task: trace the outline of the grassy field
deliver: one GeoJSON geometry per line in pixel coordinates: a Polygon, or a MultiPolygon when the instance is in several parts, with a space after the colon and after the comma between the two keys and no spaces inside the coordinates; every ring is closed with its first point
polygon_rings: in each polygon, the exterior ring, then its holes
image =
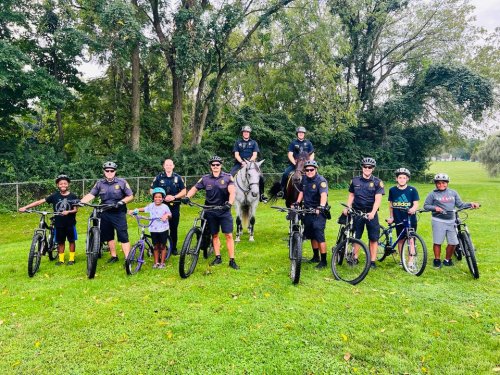
{"type": "MultiPolygon", "coordinates": [[[[434,163],[431,172],[446,171],[451,177],[450,187],[458,190],[464,201],[481,201],[482,209],[469,212],[469,226],[475,244],[481,277],[474,281],[464,261],[451,268],[437,270],[429,266],[421,277],[409,276],[391,259],[385,261],[360,284],[354,287],[333,279],[330,269],[316,271],[312,265],[305,264],[299,285],[293,286],[289,280],[286,242],[287,226],[284,216],[266,206],[259,207],[254,244],[245,240],[236,246],[236,258],[242,269],[235,272],[227,267],[227,254],[223,248],[223,266],[211,267],[202,259],[191,277],[183,281],[178,274],[178,256],[171,260],[166,270],[152,270],[150,262],[138,275],[127,277],[121,264],[105,265],[108,254],[99,262],[96,278],[90,281],[85,277],[84,229],[88,210],[78,214],[77,264],[72,267],[57,267],[45,257],[35,278],[27,277],[27,257],[32,231],[38,220],[35,215],[1,215],[0,288],[0,374],[153,374],[157,373],[230,374],[373,374],[491,374],[500,371],[499,253],[497,249],[499,234],[500,179],[489,179],[478,163],[434,163]]],[[[198,210],[183,206],[180,233],[182,240],[198,210]]],[[[330,202],[337,217],[347,196],[347,191],[330,191],[330,202]]],[[[420,217],[419,230],[431,249],[430,219],[428,214],[420,217]]],[[[338,226],[333,219],[327,223],[328,248],[334,244],[338,226]]],[[[433,185],[418,184],[422,203],[433,185]]],[[[129,232],[134,241],[139,234],[131,221],[129,232]]],[[[385,198],[381,218],[388,212],[385,198]]],[[[311,256],[309,244],[305,244],[306,255],[311,256]]]]}

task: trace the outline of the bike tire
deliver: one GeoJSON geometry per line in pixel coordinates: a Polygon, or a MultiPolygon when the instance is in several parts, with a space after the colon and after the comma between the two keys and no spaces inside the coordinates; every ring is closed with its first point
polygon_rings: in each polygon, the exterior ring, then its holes
{"type": "Polygon", "coordinates": [[[386,228],[381,225],[380,228],[379,236],[377,240],[377,261],[381,262],[384,261],[387,255],[386,250],[386,246],[389,245],[389,240],[388,235],[386,231],[386,228]]]}
{"type": "Polygon", "coordinates": [[[302,236],[298,233],[293,233],[291,244],[291,248],[290,271],[290,277],[294,285],[298,284],[300,279],[301,268],[302,256],[302,236]]]}
{"type": "Polygon", "coordinates": [[[144,252],[141,246],[140,240],[134,244],[129,253],[125,261],[125,270],[128,275],[133,275],[139,272],[144,262],[144,252]]]}
{"type": "Polygon", "coordinates": [[[472,275],[475,279],[479,279],[479,271],[475,255],[475,250],[472,243],[469,233],[463,232],[461,235],[463,245],[463,249],[464,255],[466,259],[468,267],[472,275]]]}
{"type": "Polygon", "coordinates": [[[171,257],[172,251],[172,240],[170,236],[171,235],[167,235],[166,248],[166,256],[165,261],[166,261],[171,257]]]}
{"type": "Polygon", "coordinates": [[[182,248],[180,255],[179,262],[179,273],[182,278],[187,278],[193,273],[197,263],[199,257],[201,234],[201,230],[196,227],[192,227],[189,231],[183,243],[182,248]]]}
{"type": "Polygon", "coordinates": [[[355,285],[362,281],[368,273],[370,266],[370,255],[367,246],[360,240],[353,238],[349,238],[334,246],[331,262],[331,269],[334,276],[337,280],[341,280],[349,283],[355,285]],[[355,256],[354,245],[359,247],[357,262],[355,256]]]}
{"type": "Polygon", "coordinates": [[[33,237],[29,253],[28,262],[28,276],[33,277],[39,269],[44,243],[43,239],[41,234],[37,233],[33,237]]]}
{"type": "Polygon", "coordinates": [[[100,249],[101,245],[100,240],[100,233],[99,228],[95,227],[91,227],[89,233],[89,238],[87,252],[86,251],[87,259],[87,276],[89,280],[95,277],[97,266],[97,262],[100,249]]]}
{"type": "Polygon", "coordinates": [[[58,256],[57,248],[57,244],[55,241],[55,228],[54,228],[50,230],[49,229],[49,233],[47,245],[47,251],[50,262],[51,261],[55,260],[58,256]]]}
{"type": "Polygon", "coordinates": [[[411,233],[405,238],[402,246],[401,255],[401,260],[405,271],[413,275],[418,276],[422,275],[425,269],[427,262],[427,250],[426,245],[424,241],[421,236],[416,233],[411,233]],[[411,247],[411,240],[414,244],[413,250],[411,247]]]}

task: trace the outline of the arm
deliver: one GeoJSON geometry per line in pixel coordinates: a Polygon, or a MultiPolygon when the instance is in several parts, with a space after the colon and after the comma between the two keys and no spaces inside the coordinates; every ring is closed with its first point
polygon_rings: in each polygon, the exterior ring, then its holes
{"type": "Polygon", "coordinates": [[[232,205],[233,204],[235,199],[236,191],[234,184],[232,184],[228,186],[228,190],[229,194],[228,202],[232,205]]]}
{"type": "Polygon", "coordinates": [[[301,191],[299,191],[298,196],[296,202],[297,203],[301,203],[303,199],[303,192],[301,191]]]}
{"type": "Polygon", "coordinates": [[[38,206],[46,202],[46,199],[44,198],[39,200],[38,200],[31,203],[23,207],[19,208],[19,212],[25,212],[27,209],[38,206]]]}
{"type": "Polygon", "coordinates": [[[372,210],[367,216],[368,220],[372,220],[376,214],[380,206],[382,199],[382,194],[375,194],[375,201],[372,210]]]}
{"type": "Polygon", "coordinates": [[[138,212],[145,212],[145,208],[137,208],[133,210],[128,210],[127,214],[128,213],[130,215],[132,215],[138,212]]]}
{"type": "Polygon", "coordinates": [[[61,212],[61,214],[65,216],[69,214],[76,214],[78,210],[78,207],[77,206],[73,206],[71,210],[66,210],[61,212]]]}
{"type": "Polygon", "coordinates": [[[311,152],[309,156],[309,160],[314,160],[315,156],[315,153],[313,152],[311,152]]]}
{"type": "Polygon", "coordinates": [[[240,157],[240,153],[237,151],[235,151],[234,154],[235,159],[241,164],[243,165],[246,162],[240,157]]]}
{"type": "Polygon", "coordinates": [[[294,157],[293,156],[293,152],[289,151],[287,155],[288,156],[288,160],[294,165],[296,165],[296,162],[294,157]]]}
{"type": "Polygon", "coordinates": [[[257,152],[255,151],[252,153],[252,157],[251,155],[250,161],[256,161],[257,157],[257,152]]]}
{"type": "Polygon", "coordinates": [[[418,210],[419,206],[419,201],[417,200],[412,202],[413,204],[408,211],[409,216],[410,215],[414,215],[417,210],[418,210]]]}
{"type": "Polygon", "coordinates": [[[198,191],[198,189],[194,186],[187,192],[186,197],[189,198],[190,198],[195,195],[198,191]]]}
{"type": "Polygon", "coordinates": [[[185,196],[186,194],[186,188],[184,188],[177,193],[178,194],[172,195],[167,195],[164,200],[164,201],[169,202],[173,201],[177,199],[179,199],[185,196]]]}
{"type": "MultiPolygon", "coordinates": [[[[352,204],[354,200],[354,193],[349,192],[348,198],[346,204],[348,207],[352,207],[352,204]]],[[[348,209],[346,208],[344,208],[343,213],[345,215],[347,215],[348,211],[348,209]]]]}
{"type": "Polygon", "coordinates": [[[81,203],[88,203],[94,199],[96,197],[93,194],[89,193],[88,194],[83,197],[82,196],[81,203]]]}

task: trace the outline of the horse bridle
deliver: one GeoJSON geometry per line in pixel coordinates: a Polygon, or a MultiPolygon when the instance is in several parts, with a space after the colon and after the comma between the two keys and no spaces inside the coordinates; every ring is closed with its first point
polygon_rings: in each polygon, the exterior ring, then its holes
{"type": "MultiPolygon", "coordinates": [[[[239,181],[238,182],[239,170],[235,177],[235,180],[236,184],[242,192],[246,195],[251,191],[251,187],[254,185],[259,185],[259,183],[257,182],[249,182],[248,172],[245,173],[245,177],[248,187],[247,189],[244,189],[241,185],[239,181]]],[[[247,171],[252,169],[256,169],[259,173],[260,174],[261,173],[260,169],[258,165],[255,161],[247,161],[245,160],[247,164],[247,171]],[[255,165],[255,168],[251,168],[249,165],[255,165]]]]}

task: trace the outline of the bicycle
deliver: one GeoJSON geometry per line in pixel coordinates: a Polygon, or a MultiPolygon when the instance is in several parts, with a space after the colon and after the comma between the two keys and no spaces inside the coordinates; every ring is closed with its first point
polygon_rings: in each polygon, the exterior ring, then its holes
{"type": "Polygon", "coordinates": [[[188,232],[182,246],[179,262],[179,273],[182,278],[187,278],[193,273],[198,261],[200,250],[203,250],[203,256],[206,260],[213,252],[213,244],[211,240],[211,236],[207,226],[207,220],[204,215],[207,211],[227,209],[223,206],[211,206],[201,205],[191,201],[187,204],[191,206],[196,206],[201,208],[199,215],[194,221],[192,228],[188,232]]]}
{"type": "MultiPolygon", "coordinates": [[[[384,261],[387,256],[392,255],[395,262],[397,262],[397,256],[399,257],[401,264],[406,272],[416,276],[422,275],[425,269],[427,262],[427,248],[425,242],[420,235],[415,232],[414,228],[411,227],[411,223],[408,217],[400,223],[391,223],[388,227],[380,226],[380,234],[378,240],[377,260],[380,262],[384,261]],[[392,231],[399,225],[403,225],[403,229],[395,241],[393,241],[392,231]],[[400,252],[398,245],[400,241],[403,241],[400,252]]],[[[395,209],[407,212],[409,209],[393,207],[395,209]]],[[[419,210],[416,212],[424,212],[424,210],[419,210]]]]}
{"type": "MultiPolygon", "coordinates": [[[[139,272],[142,266],[145,262],[144,257],[144,251],[150,258],[153,254],[153,247],[150,233],[146,235],[145,230],[156,220],[162,220],[159,218],[152,218],[136,215],[129,215],[135,218],[140,229],[140,238],[132,247],[125,261],[125,270],[128,275],[133,275],[139,272]],[[150,222],[146,224],[141,223],[142,220],[150,222]]],[[[165,260],[167,260],[171,257],[172,242],[169,234],[167,234],[167,243],[166,248],[167,252],[165,260]]]]}
{"type": "Polygon", "coordinates": [[[287,212],[287,219],[289,222],[289,233],[288,244],[290,264],[290,277],[293,284],[299,284],[302,260],[302,246],[304,238],[303,234],[304,228],[301,218],[304,214],[315,213],[315,209],[298,209],[275,206],[271,206],[271,208],[279,210],[281,212],[287,212]]]}
{"type": "Polygon", "coordinates": [[[334,276],[337,280],[341,280],[349,283],[355,285],[362,281],[368,275],[371,260],[369,251],[365,243],[359,239],[354,238],[354,218],[358,216],[366,218],[366,213],[347,206],[341,203],[344,207],[348,208],[348,216],[341,222],[339,217],[339,229],[336,244],[332,249],[331,269],[334,276]]]}
{"type": "Polygon", "coordinates": [[[100,225],[102,212],[115,207],[115,205],[107,204],[102,204],[98,205],[87,203],[79,202],[74,204],[76,206],[87,206],[92,208],[92,211],[88,219],[87,226],[86,251],[87,263],[87,275],[88,279],[94,278],[97,267],[97,261],[102,255],[102,249],[100,225]]]}
{"type": "Polygon", "coordinates": [[[58,212],[39,211],[35,210],[27,209],[25,213],[36,213],[40,215],[39,225],[35,230],[33,236],[28,258],[28,276],[32,277],[35,275],[39,268],[42,256],[47,255],[51,261],[56,259],[57,255],[57,244],[55,238],[55,227],[54,225],[55,217],[62,214],[58,212]],[[49,224],[47,222],[46,217],[50,215],[49,224]]]}

